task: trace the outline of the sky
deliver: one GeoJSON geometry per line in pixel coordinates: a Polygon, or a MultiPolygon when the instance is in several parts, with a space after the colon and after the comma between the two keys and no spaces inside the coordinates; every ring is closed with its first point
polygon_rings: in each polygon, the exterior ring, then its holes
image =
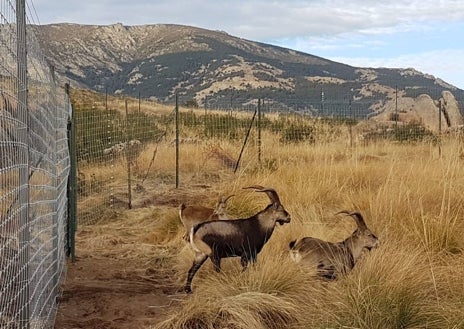
{"type": "Polygon", "coordinates": [[[281,46],[357,67],[413,68],[441,79],[464,90],[464,0],[409,0],[289,0],[285,1],[263,0],[162,0],[151,1],[143,0],[83,0],[77,1],[55,0],[27,0],[29,16],[34,24],[69,23],[100,25],[120,23],[125,25],[170,24],[188,25],[213,30],[220,30],[236,37],[281,46]]]}

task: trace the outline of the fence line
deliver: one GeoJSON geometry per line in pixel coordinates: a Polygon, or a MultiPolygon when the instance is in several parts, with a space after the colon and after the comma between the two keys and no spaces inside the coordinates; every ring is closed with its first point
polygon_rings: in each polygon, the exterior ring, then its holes
{"type": "Polygon", "coordinates": [[[69,99],[63,88],[56,85],[53,70],[46,61],[30,22],[35,20],[25,13],[32,10],[24,0],[0,0],[0,99],[0,263],[0,328],[49,328],[53,326],[57,307],[56,303],[65,268],[68,220],[67,183],[70,166],[67,125],[71,110],[69,99]]]}
{"type": "MultiPolygon", "coordinates": [[[[160,188],[164,185],[177,188],[195,180],[200,171],[183,167],[183,159],[194,154],[201,155],[198,167],[213,163],[219,163],[211,172],[225,170],[231,173],[238,170],[246,170],[266,166],[272,169],[280,159],[268,159],[266,149],[296,144],[309,148],[318,145],[341,143],[346,147],[362,147],[375,143],[412,143],[423,142],[430,143],[440,151],[440,140],[443,132],[461,129],[462,117],[453,119],[454,126],[447,127],[443,109],[430,100],[423,109],[427,116],[422,123],[418,117],[406,122],[411,106],[403,99],[377,99],[384,103],[389,101],[397,107],[391,108],[389,113],[379,113],[385,117],[378,121],[356,112],[362,105],[355,99],[340,103],[331,102],[332,110],[330,116],[322,116],[306,111],[289,110],[285,107],[278,108],[275,102],[258,100],[251,102],[246,106],[223,109],[219,107],[213,108],[214,99],[209,98],[206,109],[195,106],[187,109],[188,102],[179,97],[178,103],[185,106],[165,105],[143,100],[117,97],[94,93],[92,97],[79,95],[85,91],[73,90],[75,106],[79,177],[78,182],[78,205],[79,221],[84,224],[92,224],[103,218],[112,216],[112,212],[118,208],[139,207],[131,198],[146,189],[160,188]],[[258,118],[253,120],[254,113],[258,113],[258,118]],[[128,192],[129,182],[133,188],[128,192]]],[[[435,97],[444,97],[439,93],[435,97]]]]}
{"type": "MultiPolygon", "coordinates": [[[[148,188],[158,189],[164,184],[177,187],[196,175],[195,168],[182,168],[182,153],[189,145],[194,152],[203,154],[204,162],[214,161],[220,164],[211,170],[219,168],[233,172],[241,166],[248,168],[264,164],[272,169],[274,159],[266,159],[265,147],[282,147],[293,142],[308,148],[317,143],[343,143],[351,147],[382,141],[407,142],[428,141],[439,145],[444,128],[459,128],[462,124],[462,109],[452,112],[447,107],[454,102],[442,90],[430,92],[431,97],[422,102],[424,116],[406,120],[411,114],[411,104],[399,94],[412,96],[414,90],[395,90],[395,97],[378,96],[367,101],[358,100],[355,94],[338,95],[332,100],[321,92],[320,100],[304,102],[299,100],[283,102],[272,98],[239,100],[232,97],[208,98],[204,103],[204,109],[190,108],[154,110],[159,105],[125,101],[119,106],[109,106],[107,98],[99,103],[76,104],[75,112],[71,107],[66,89],[56,85],[54,70],[47,62],[34,32],[33,8],[23,0],[0,0],[0,194],[0,328],[49,328],[53,326],[57,308],[56,302],[65,269],[66,256],[72,252],[75,224],[69,219],[75,205],[71,193],[76,192],[80,224],[91,224],[108,215],[117,207],[132,207],[132,192],[140,192],[148,188]],[[70,152],[75,147],[79,168],[72,167],[70,152]],[[77,190],[72,189],[74,172],[77,168],[77,190]],[[366,120],[375,115],[384,117],[382,122],[366,120]],[[71,114],[73,131],[69,131],[71,114]],[[389,106],[390,112],[382,111],[389,106]]],[[[456,104],[463,106],[464,102],[461,98],[456,104]]],[[[189,100],[184,101],[179,104],[189,105],[189,100]]],[[[206,179],[214,180],[214,173],[206,179]]]]}

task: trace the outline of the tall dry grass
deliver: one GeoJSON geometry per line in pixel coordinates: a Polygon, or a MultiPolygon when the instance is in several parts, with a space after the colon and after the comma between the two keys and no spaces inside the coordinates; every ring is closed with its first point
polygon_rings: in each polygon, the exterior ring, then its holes
{"type": "MultiPolygon", "coordinates": [[[[266,195],[241,188],[257,184],[276,188],[283,204],[292,216],[292,223],[276,227],[272,237],[258,257],[258,263],[242,273],[239,259],[223,260],[223,271],[219,274],[214,271],[209,261],[199,270],[193,281],[193,295],[179,295],[183,302],[169,311],[164,321],[155,326],[160,329],[171,328],[361,328],[365,329],[386,328],[464,328],[464,189],[463,160],[460,156],[461,148],[458,139],[443,139],[440,155],[436,146],[428,143],[402,144],[379,142],[364,146],[350,144],[347,128],[320,125],[316,129],[318,136],[313,144],[301,143],[282,144],[271,132],[262,132],[262,163],[256,161],[257,145],[256,136],[252,134],[238,171],[234,174],[226,159],[237,159],[240,142],[221,140],[192,145],[182,145],[180,157],[181,182],[184,189],[203,184],[211,187],[212,197],[204,203],[214,203],[218,192],[237,195],[230,200],[230,212],[237,217],[249,216],[266,206],[268,202],[266,195]],[[333,215],[343,209],[356,209],[362,212],[370,229],[379,237],[382,246],[364,255],[351,273],[334,282],[326,283],[311,277],[288,259],[288,242],[304,236],[312,236],[331,241],[342,241],[356,228],[352,219],[333,215]]],[[[166,211],[155,208],[149,215],[153,230],[144,240],[157,244],[169,245],[170,254],[163,266],[169,266],[175,271],[174,284],[182,288],[193,257],[192,251],[183,241],[176,210],[166,211]]],[[[148,183],[161,185],[164,177],[173,182],[175,158],[173,145],[162,144],[146,146],[134,167],[134,179],[142,179],[149,170],[148,183]],[[155,164],[150,169],[149,164],[155,147],[157,151],[155,164]]],[[[116,162],[111,173],[99,168],[91,168],[97,181],[104,184],[110,174],[115,188],[127,178],[123,162],[116,162]]],[[[89,199],[90,208],[98,204],[98,200],[89,199]]]]}
{"type": "MultiPolygon", "coordinates": [[[[225,259],[222,273],[216,273],[208,261],[199,271],[193,282],[193,295],[186,297],[157,328],[440,328],[464,328],[464,201],[463,161],[457,151],[459,146],[454,139],[444,141],[440,157],[436,147],[428,144],[380,144],[349,148],[346,141],[308,145],[301,144],[265,148],[263,162],[274,158],[272,169],[244,166],[233,176],[218,182],[219,189],[235,192],[237,196],[231,200],[231,208],[241,216],[247,216],[263,208],[268,201],[265,195],[243,190],[242,187],[257,184],[274,187],[278,192],[283,204],[293,217],[290,224],[276,227],[274,234],[259,256],[257,264],[242,273],[238,259],[225,259]],[[346,237],[356,228],[351,219],[333,215],[341,209],[357,209],[364,214],[368,225],[379,237],[382,246],[365,254],[352,272],[335,282],[326,283],[311,277],[288,259],[288,242],[306,235],[338,242],[346,237]]],[[[188,246],[181,245],[173,265],[178,274],[177,285],[183,286],[193,255],[188,246]]]]}

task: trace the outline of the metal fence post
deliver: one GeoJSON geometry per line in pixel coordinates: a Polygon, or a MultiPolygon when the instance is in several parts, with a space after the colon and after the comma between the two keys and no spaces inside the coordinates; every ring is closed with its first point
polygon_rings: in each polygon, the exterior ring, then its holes
{"type": "Polygon", "coordinates": [[[399,139],[398,132],[398,97],[398,88],[396,84],[395,86],[395,116],[394,114],[395,120],[395,137],[397,141],[399,139]]]}
{"type": "Polygon", "coordinates": [[[75,126],[75,118],[74,109],[72,106],[71,112],[71,116],[68,120],[68,142],[70,161],[70,169],[68,179],[68,208],[67,231],[67,240],[68,248],[67,252],[68,256],[71,256],[71,261],[75,262],[75,234],[77,227],[77,154],[76,149],[75,126]]]}
{"type": "Polygon", "coordinates": [[[324,117],[324,103],[325,99],[324,92],[325,91],[321,90],[321,101],[320,99],[321,107],[321,116],[324,117]]]}
{"type": "Polygon", "coordinates": [[[352,128],[354,121],[354,117],[352,111],[352,98],[351,91],[349,94],[348,107],[350,119],[348,122],[349,126],[350,144],[350,148],[354,147],[353,146],[353,133],[352,128]]]}
{"type": "Polygon", "coordinates": [[[441,118],[443,110],[442,105],[442,100],[441,98],[437,101],[439,102],[438,107],[438,121],[439,125],[438,140],[439,140],[438,145],[439,156],[441,157],[442,153],[441,145],[442,129],[442,120],[441,118]]]}
{"type": "Polygon", "coordinates": [[[26,146],[22,148],[24,161],[19,170],[20,190],[19,194],[21,228],[19,232],[19,237],[20,257],[19,261],[20,267],[19,282],[18,287],[20,287],[19,306],[20,310],[19,315],[20,328],[25,329],[30,328],[30,317],[31,319],[29,300],[30,302],[30,275],[29,262],[30,258],[29,251],[30,238],[29,203],[30,194],[29,177],[30,168],[29,159],[30,146],[29,137],[29,115],[27,99],[27,56],[26,33],[26,23],[25,0],[16,0],[16,7],[17,49],[17,67],[18,85],[17,83],[18,112],[22,126],[20,136],[21,142],[26,146]]]}
{"type": "MultiPolygon", "coordinates": [[[[59,192],[58,188],[60,184],[57,161],[58,157],[58,124],[59,117],[56,93],[57,93],[56,86],[55,70],[53,65],[49,65],[52,88],[51,103],[52,101],[53,121],[54,134],[53,143],[53,152],[52,156],[53,162],[53,184],[54,192],[53,217],[52,236],[57,237],[59,236],[58,232],[59,226],[59,192]]],[[[59,243],[58,239],[54,239],[52,244],[53,254],[53,259],[55,260],[54,267],[53,281],[54,295],[58,295],[59,281],[59,268],[61,264],[59,262],[59,243]]]]}
{"type": "Polygon", "coordinates": [[[179,112],[178,99],[178,95],[176,92],[175,101],[175,146],[176,152],[175,150],[176,155],[175,164],[176,169],[175,170],[175,184],[176,190],[179,186],[179,112]]]}
{"type": "Polygon", "coordinates": [[[258,132],[258,142],[257,140],[258,146],[258,163],[261,163],[261,124],[261,99],[258,99],[258,118],[257,122],[258,132]]]}
{"type": "Polygon", "coordinates": [[[128,113],[128,102],[126,98],[125,102],[126,124],[126,142],[125,153],[127,164],[127,176],[128,198],[128,208],[132,210],[132,202],[131,183],[131,167],[130,140],[131,136],[130,135],[129,118],[128,113]]]}
{"type": "Polygon", "coordinates": [[[254,122],[257,112],[257,110],[255,110],[251,121],[244,141],[238,158],[235,165],[234,170],[234,174],[237,171],[245,148],[254,122]]]}

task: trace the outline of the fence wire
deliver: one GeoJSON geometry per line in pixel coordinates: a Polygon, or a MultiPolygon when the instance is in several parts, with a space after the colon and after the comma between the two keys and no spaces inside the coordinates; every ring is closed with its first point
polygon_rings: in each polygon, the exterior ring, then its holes
{"type": "MultiPolygon", "coordinates": [[[[298,144],[302,151],[317,144],[342,143],[347,147],[357,147],[379,142],[430,142],[438,146],[443,133],[455,133],[462,140],[462,99],[453,99],[446,90],[429,91],[403,88],[391,96],[378,96],[364,102],[355,92],[337,96],[321,93],[319,100],[304,102],[299,100],[282,102],[271,98],[239,100],[232,97],[208,98],[204,103],[204,108],[164,106],[147,101],[112,97],[110,104],[106,95],[94,97],[82,94],[75,98],[75,143],[78,165],[77,175],[78,213],[79,224],[91,224],[111,216],[115,208],[141,206],[154,202],[139,197],[136,204],[134,194],[161,189],[163,185],[173,186],[180,182],[208,184],[218,181],[223,170],[234,172],[238,169],[254,170],[263,164],[272,171],[279,159],[266,158],[266,150],[298,144]],[[182,158],[198,157],[198,164],[185,166],[182,158]],[[204,166],[209,166],[210,173],[205,176],[204,166]],[[382,120],[370,120],[375,116],[382,120]]],[[[56,314],[60,283],[63,277],[70,236],[68,182],[71,170],[67,128],[72,110],[66,90],[55,82],[53,68],[48,65],[35,34],[34,26],[38,20],[32,3],[18,0],[0,0],[0,156],[0,328],[52,328],[56,314]]],[[[189,106],[189,99],[180,104],[189,106]]]]}
{"type": "Polygon", "coordinates": [[[70,165],[67,125],[71,110],[69,99],[63,88],[56,85],[53,69],[47,63],[34,32],[31,4],[24,1],[0,0],[0,91],[0,291],[0,328],[52,328],[54,322],[60,285],[65,269],[68,209],[67,184],[70,165]]]}
{"type": "Polygon", "coordinates": [[[442,136],[462,137],[462,109],[463,99],[452,100],[447,92],[433,93],[422,103],[418,102],[419,110],[415,111],[411,102],[404,97],[394,98],[379,98],[369,104],[353,98],[340,103],[326,101],[324,109],[316,108],[316,104],[290,109],[269,99],[250,102],[245,106],[226,107],[231,103],[222,104],[210,97],[203,109],[179,98],[177,109],[174,104],[164,105],[144,100],[112,96],[85,91],[72,90],[75,108],[78,169],[78,216],[80,224],[92,224],[104,218],[111,218],[114,209],[142,206],[158,201],[149,192],[154,189],[161,190],[165,184],[171,188],[191,184],[213,184],[225,172],[233,173],[242,170],[276,169],[282,159],[270,158],[269,153],[276,154],[275,150],[298,146],[302,152],[318,145],[340,144],[344,147],[363,147],[373,144],[381,147],[387,143],[429,143],[438,150],[442,136]],[[383,104],[387,110],[375,114],[381,119],[377,120],[368,115],[373,112],[372,104],[383,104]],[[144,202],[135,203],[139,193],[145,197],[144,202]],[[198,158],[194,166],[185,159],[198,158]],[[424,116],[416,118],[417,112],[424,116]],[[204,171],[211,172],[205,177],[204,171]]]}
{"type": "Polygon", "coordinates": [[[148,165],[156,154],[158,145],[172,135],[173,123],[173,112],[153,114],[146,110],[148,105],[151,109],[154,102],[146,102],[128,101],[122,98],[117,98],[108,104],[104,98],[86,100],[86,94],[74,97],[82,101],[74,103],[76,142],[78,169],[77,178],[78,212],[79,224],[92,224],[107,216],[111,217],[114,207],[131,207],[129,195],[132,189],[141,188],[147,177],[148,165]]]}

